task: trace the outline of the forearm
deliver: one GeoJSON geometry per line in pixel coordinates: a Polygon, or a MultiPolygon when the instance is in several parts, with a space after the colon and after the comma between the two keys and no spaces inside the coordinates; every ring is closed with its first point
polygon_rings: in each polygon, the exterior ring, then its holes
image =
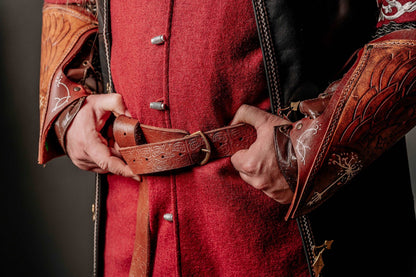
{"type": "Polygon", "coordinates": [[[356,175],[378,158],[416,125],[416,55],[416,30],[411,28],[414,17],[410,17],[408,12],[400,25],[384,20],[387,25],[379,24],[379,38],[364,46],[358,53],[354,64],[342,79],[330,86],[321,98],[302,102],[298,108],[303,111],[305,118],[295,123],[275,128],[275,143],[279,167],[295,194],[287,217],[293,217],[310,212],[329,198],[356,175]],[[398,26],[406,30],[393,32],[398,26]]]}

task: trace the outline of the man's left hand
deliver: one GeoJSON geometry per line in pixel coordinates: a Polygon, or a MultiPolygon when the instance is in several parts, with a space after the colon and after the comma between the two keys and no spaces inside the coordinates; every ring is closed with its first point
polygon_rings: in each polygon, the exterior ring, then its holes
{"type": "Polygon", "coordinates": [[[274,127],[281,125],[290,124],[291,122],[252,106],[246,105],[242,105],[237,111],[231,124],[244,123],[252,125],[257,130],[257,139],[248,149],[238,151],[230,158],[233,165],[240,174],[241,178],[256,189],[261,190],[267,195],[281,204],[286,204],[290,203],[293,197],[293,193],[281,172],[277,163],[274,142],[274,127]]]}

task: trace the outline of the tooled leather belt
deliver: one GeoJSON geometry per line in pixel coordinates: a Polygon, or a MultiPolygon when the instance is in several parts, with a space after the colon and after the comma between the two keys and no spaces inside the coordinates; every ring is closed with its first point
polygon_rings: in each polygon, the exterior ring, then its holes
{"type": "Polygon", "coordinates": [[[113,127],[113,132],[115,140],[120,147],[120,153],[135,175],[136,174],[146,174],[162,172],[192,166],[203,165],[212,160],[230,156],[239,150],[246,149],[256,140],[256,132],[253,126],[245,124],[238,124],[204,132],[200,131],[190,134],[187,131],[176,129],[159,128],[141,124],[135,119],[121,115],[116,118],[113,127]]]}

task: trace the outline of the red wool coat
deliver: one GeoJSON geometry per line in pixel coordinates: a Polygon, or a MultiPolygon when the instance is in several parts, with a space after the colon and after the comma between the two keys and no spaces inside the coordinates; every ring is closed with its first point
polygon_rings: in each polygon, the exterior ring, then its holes
{"type": "MultiPolygon", "coordinates": [[[[122,95],[130,112],[144,124],[187,130],[191,133],[200,130],[204,131],[228,125],[240,105],[244,103],[265,108],[269,106],[261,52],[251,2],[243,0],[227,1],[128,1],[112,0],[111,5],[112,35],[113,42],[111,68],[116,91],[122,95]],[[167,111],[159,111],[149,108],[149,103],[162,100],[168,107],[167,111]],[[165,43],[157,45],[151,44],[151,38],[163,34],[165,43]]],[[[283,220],[287,207],[280,205],[242,181],[228,159],[221,159],[204,166],[180,171],[175,175],[155,176],[149,177],[151,249],[151,262],[154,276],[169,276],[180,274],[187,276],[307,276],[307,267],[296,222],[283,220]],[[166,221],[163,217],[165,213],[173,214],[173,222],[166,221]]],[[[137,192],[139,184],[132,180],[114,176],[109,176],[108,214],[105,256],[105,272],[107,276],[127,276],[133,249],[137,192]]]]}
{"type": "MultiPolygon", "coordinates": [[[[121,94],[131,114],[144,124],[162,127],[182,129],[192,132],[200,130],[205,131],[229,125],[238,107],[245,103],[266,109],[270,106],[267,93],[262,56],[251,2],[243,0],[225,1],[129,1],[111,0],[112,53],[111,68],[116,92],[121,94]],[[168,106],[168,110],[160,111],[149,108],[150,102],[162,102],[168,106]],[[156,45],[151,43],[152,37],[164,36],[164,42],[156,45]]],[[[209,162],[206,166],[182,170],[169,174],[148,177],[149,189],[151,257],[151,273],[156,276],[307,276],[308,272],[300,237],[295,221],[283,221],[288,206],[281,205],[242,181],[228,158],[209,162]],[[173,214],[173,221],[164,220],[164,214],[173,214]]],[[[139,182],[118,176],[109,176],[109,191],[107,201],[107,217],[104,270],[106,276],[128,276],[133,252],[139,182]]],[[[65,4],[68,0],[50,0],[45,2],[65,4]]]]}
{"type": "MultiPolygon", "coordinates": [[[[193,132],[200,130],[204,131],[228,125],[240,105],[244,103],[266,109],[270,106],[267,96],[262,57],[251,2],[242,0],[226,1],[171,0],[153,1],[129,1],[111,0],[111,24],[113,41],[111,67],[116,92],[122,95],[131,114],[144,124],[162,127],[184,129],[193,132]],[[160,111],[149,108],[150,102],[163,102],[169,109],[160,111]],[[155,45],[151,43],[151,38],[162,35],[164,40],[155,45]]],[[[148,177],[150,210],[150,268],[153,276],[308,276],[307,269],[300,238],[295,221],[283,221],[288,206],[280,205],[242,181],[227,158],[211,162],[207,165],[148,177]],[[166,220],[164,215],[172,215],[172,220],[166,220]]],[[[137,202],[140,183],[117,176],[109,176],[109,192],[107,202],[107,217],[105,255],[105,276],[128,276],[134,247],[137,202]]],[[[416,13],[408,0],[391,1],[377,0],[381,10],[379,26],[391,21],[405,22],[414,20],[416,13]]],[[[47,0],[47,2],[63,4],[70,2],[80,3],[86,0],[47,0]]]]}

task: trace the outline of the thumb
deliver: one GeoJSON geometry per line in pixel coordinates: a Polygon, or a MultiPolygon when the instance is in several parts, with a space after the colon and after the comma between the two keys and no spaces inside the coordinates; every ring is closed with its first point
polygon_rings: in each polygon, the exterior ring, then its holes
{"type": "Polygon", "coordinates": [[[246,123],[253,126],[257,129],[265,123],[269,121],[275,126],[290,123],[290,122],[282,118],[276,116],[267,112],[256,107],[244,104],[238,109],[231,123],[231,125],[239,123],[246,123]]]}
{"type": "Polygon", "coordinates": [[[112,94],[100,95],[96,95],[101,97],[98,104],[100,109],[104,111],[109,111],[116,115],[116,116],[121,115],[130,115],[125,105],[121,95],[116,93],[110,93],[112,94]]]}

